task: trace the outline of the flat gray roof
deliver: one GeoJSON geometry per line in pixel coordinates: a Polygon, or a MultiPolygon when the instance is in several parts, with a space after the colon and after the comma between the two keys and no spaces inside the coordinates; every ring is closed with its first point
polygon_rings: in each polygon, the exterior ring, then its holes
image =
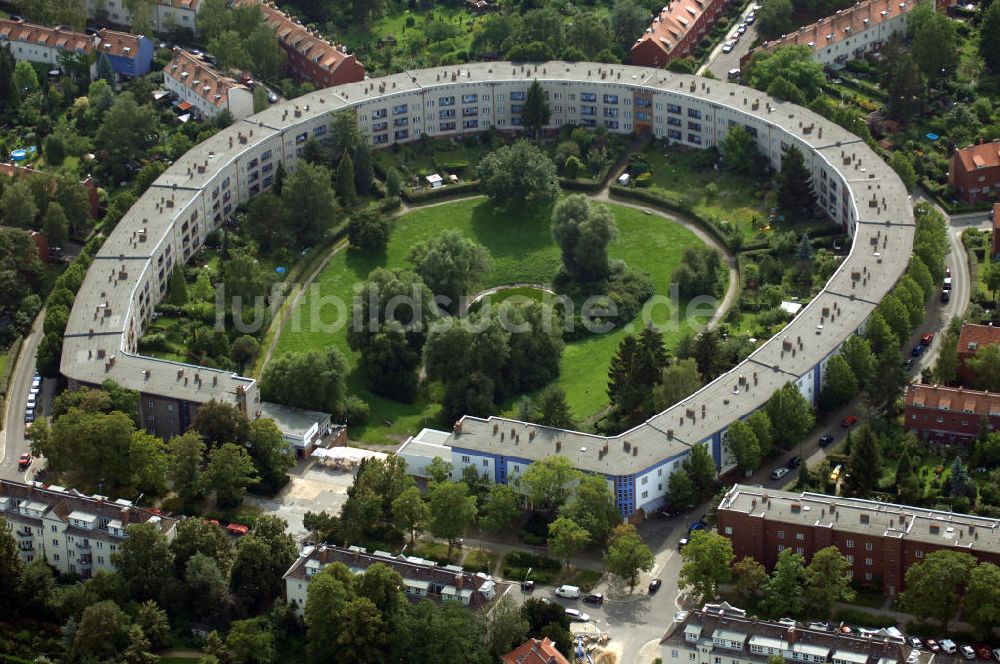
{"type": "Polygon", "coordinates": [[[296,408],[270,402],[261,401],[260,405],[261,417],[271,418],[275,421],[279,429],[284,433],[295,435],[303,435],[314,425],[318,423],[322,426],[329,422],[332,417],[330,413],[296,408]]]}

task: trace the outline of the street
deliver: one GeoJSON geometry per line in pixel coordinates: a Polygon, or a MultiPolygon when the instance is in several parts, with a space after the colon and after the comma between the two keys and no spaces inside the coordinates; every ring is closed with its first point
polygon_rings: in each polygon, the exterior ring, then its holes
{"type": "Polygon", "coordinates": [[[740,68],[740,58],[750,51],[750,46],[756,41],[758,35],[756,22],[747,26],[746,32],[741,36],[733,50],[728,54],[722,52],[723,45],[731,36],[735,32],[738,25],[745,22],[747,15],[757,7],[757,3],[751,3],[740,15],[739,19],[735,21],[729,30],[725,39],[713,49],[705,65],[700,68],[697,73],[701,74],[708,69],[720,80],[726,80],[729,70],[740,68]]]}
{"type": "MultiPolygon", "coordinates": [[[[36,352],[42,336],[42,330],[45,313],[44,307],[35,319],[31,331],[24,339],[16,364],[11,372],[5,405],[5,420],[4,427],[0,434],[0,478],[19,481],[26,481],[30,479],[37,468],[37,459],[25,470],[18,469],[18,457],[29,449],[29,442],[24,435],[24,419],[25,405],[34,373],[36,352]]],[[[46,413],[57,381],[51,379],[43,380],[42,389],[38,400],[39,406],[36,410],[36,415],[46,413]]]]}

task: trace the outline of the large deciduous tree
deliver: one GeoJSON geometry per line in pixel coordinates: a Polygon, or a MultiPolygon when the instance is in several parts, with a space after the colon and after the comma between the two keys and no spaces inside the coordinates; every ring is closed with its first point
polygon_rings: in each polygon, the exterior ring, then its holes
{"type": "Polygon", "coordinates": [[[630,524],[622,524],[614,528],[604,560],[606,565],[611,573],[627,582],[631,593],[637,582],[640,571],[650,571],[655,561],[652,553],[639,535],[634,526],[630,524]]]}
{"type": "Polygon", "coordinates": [[[295,407],[338,413],[346,396],[345,380],[347,373],[347,363],[342,353],[332,345],[323,349],[300,353],[286,352],[268,362],[261,377],[261,390],[263,399],[295,407]]]}
{"type": "Polygon", "coordinates": [[[732,574],[731,569],[734,555],[731,540],[723,535],[706,531],[697,531],[692,534],[687,545],[681,550],[682,564],[678,579],[678,586],[691,586],[703,601],[711,601],[715,599],[719,586],[730,581],[732,574]]]}
{"type": "Polygon", "coordinates": [[[831,617],[834,602],[851,602],[855,594],[851,586],[851,564],[835,546],[828,546],[816,552],[803,574],[806,602],[817,615],[823,618],[831,617]]]}
{"type": "Polygon", "coordinates": [[[521,140],[510,146],[504,146],[490,153],[481,159],[477,167],[477,176],[485,193],[500,206],[523,203],[534,204],[548,204],[558,196],[559,190],[556,168],[550,157],[538,147],[527,141],[521,140]]]}
{"type": "Polygon", "coordinates": [[[439,299],[439,303],[452,313],[458,313],[460,306],[460,299],[470,294],[490,269],[492,262],[489,252],[483,247],[455,230],[447,230],[435,238],[419,242],[410,249],[408,260],[414,265],[414,269],[439,299]]]}
{"type": "Polygon", "coordinates": [[[802,394],[794,383],[788,383],[774,392],[765,406],[765,411],[772,423],[780,423],[774,430],[774,442],[783,449],[788,449],[801,440],[812,427],[815,421],[812,407],[802,394]]]}
{"type": "Polygon", "coordinates": [[[434,535],[448,540],[448,558],[450,559],[454,545],[464,536],[466,529],[475,522],[477,511],[475,496],[469,496],[466,484],[462,483],[440,483],[433,486],[430,491],[430,517],[429,530],[434,535]]]}
{"type": "Polygon", "coordinates": [[[296,215],[297,244],[304,247],[311,246],[320,241],[336,221],[337,204],[331,182],[330,170],[321,165],[301,163],[293,174],[286,176],[282,191],[282,198],[288,201],[294,201],[296,215]]]}
{"type": "Polygon", "coordinates": [[[959,604],[959,591],[969,583],[971,572],[976,565],[976,559],[967,553],[943,550],[930,553],[920,562],[912,565],[907,569],[905,576],[905,590],[901,597],[904,606],[914,614],[940,621],[943,629],[947,632],[948,623],[956,614],[959,604]]]}
{"type": "Polygon", "coordinates": [[[608,208],[592,201],[582,194],[576,194],[568,197],[556,205],[552,214],[552,234],[561,251],[563,269],[574,280],[581,283],[595,282],[607,278],[610,272],[607,248],[616,235],[616,225],[608,208]]]}

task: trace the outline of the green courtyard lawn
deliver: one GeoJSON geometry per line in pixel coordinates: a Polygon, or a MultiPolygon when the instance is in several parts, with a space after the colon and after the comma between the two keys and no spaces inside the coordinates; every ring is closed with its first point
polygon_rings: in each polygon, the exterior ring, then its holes
{"type": "MultiPolygon", "coordinates": [[[[277,352],[302,352],[333,345],[344,353],[352,370],[348,378],[348,389],[370,403],[371,417],[368,425],[352,427],[351,438],[374,443],[392,443],[417,432],[424,426],[443,427],[439,406],[422,394],[414,404],[402,404],[371,394],[358,367],[358,355],[349,349],[343,324],[333,333],[309,324],[313,307],[337,297],[343,304],[339,314],[333,304],[321,308],[319,322],[331,329],[339,316],[349,316],[355,284],[361,284],[375,267],[407,267],[406,255],[414,243],[453,228],[486,247],[493,257],[493,269],[482,277],[482,287],[516,283],[550,283],[560,267],[560,256],[549,231],[549,210],[501,210],[483,197],[414,210],[397,220],[386,253],[374,256],[347,249],[334,256],[286,324],[278,343],[277,352]]],[[[636,209],[611,205],[620,232],[610,249],[610,256],[652,276],[657,295],[669,295],[670,276],[679,265],[684,249],[701,244],[699,239],[683,226],[636,209]]],[[[606,405],[607,366],[627,328],[566,344],[558,383],[565,391],[574,416],[582,420],[600,412],[606,405]]],[[[688,325],[667,326],[663,339],[673,349],[688,325]]],[[[667,318],[663,309],[655,312],[654,320],[660,324],[667,318]]]]}
{"type": "Polygon", "coordinates": [[[384,171],[394,167],[402,174],[407,185],[413,187],[426,186],[425,176],[436,173],[447,179],[448,175],[455,174],[463,181],[474,179],[476,166],[481,158],[492,149],[488,145],[484,145],[476,138],[468,142],[448,139],[430,139],[400,146],[398,153],[391,150],[378,150],[374,152],[375,160],[384,171]]]}

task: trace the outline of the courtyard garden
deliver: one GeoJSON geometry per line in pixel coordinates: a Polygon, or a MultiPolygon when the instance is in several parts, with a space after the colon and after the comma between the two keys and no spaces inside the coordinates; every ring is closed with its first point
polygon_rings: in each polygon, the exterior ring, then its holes
{"type": "MultiPolygon", "coordinates": [[[[351,428],[351,438],[376,443],[395,442],[425,426],[445,427],[439,403],[426,389],[419,391],[414,403],[402,403],[371,393],[359,368],[359,355],[348,346],[346,324],[355,290],[375,268],[407,268],[407,256],[414,244],[447,231],[455,231],[485,248],[492,256],[491,268],[478,279],[482,288],[508,284],[550,284],[560,269],[560,253],[550,231],[551,206],[502,208],[482,197],[414,210],[397,219],[385,252],[365,253],[351,249],[335,255],[285,325],[276,352],[306,352],[334,345],[348,360],[347,390],[370,404],[369,423],[351,428]],[[322,305],[337,300],[337,307],[322,305]]],[[[609,246],[610,260],[622,259],[629,267],[650,277],[656,294],[668,297],[671,275],[679,267],[684,250],[703,244],[691,231],[666,219],[624,206],[608,205],[619,233],[609,246]]],[[[608,364],[623,338],[637,330],[638,315],[632,323],[609,332],[567,341],[559,367],[558,386],[566,393],[566,401],[576,419],[584,420],[602,411],[608,404],[606,389],[608,364]]],[[[684,322],[665,328],[663,340],[672,349],[689,329],[684,322]]],[[[668,313],[660,309],[653,321],[663,323],[668,313]]],[[[497,293],[496,298],[525,293],[497,293]]]]}

